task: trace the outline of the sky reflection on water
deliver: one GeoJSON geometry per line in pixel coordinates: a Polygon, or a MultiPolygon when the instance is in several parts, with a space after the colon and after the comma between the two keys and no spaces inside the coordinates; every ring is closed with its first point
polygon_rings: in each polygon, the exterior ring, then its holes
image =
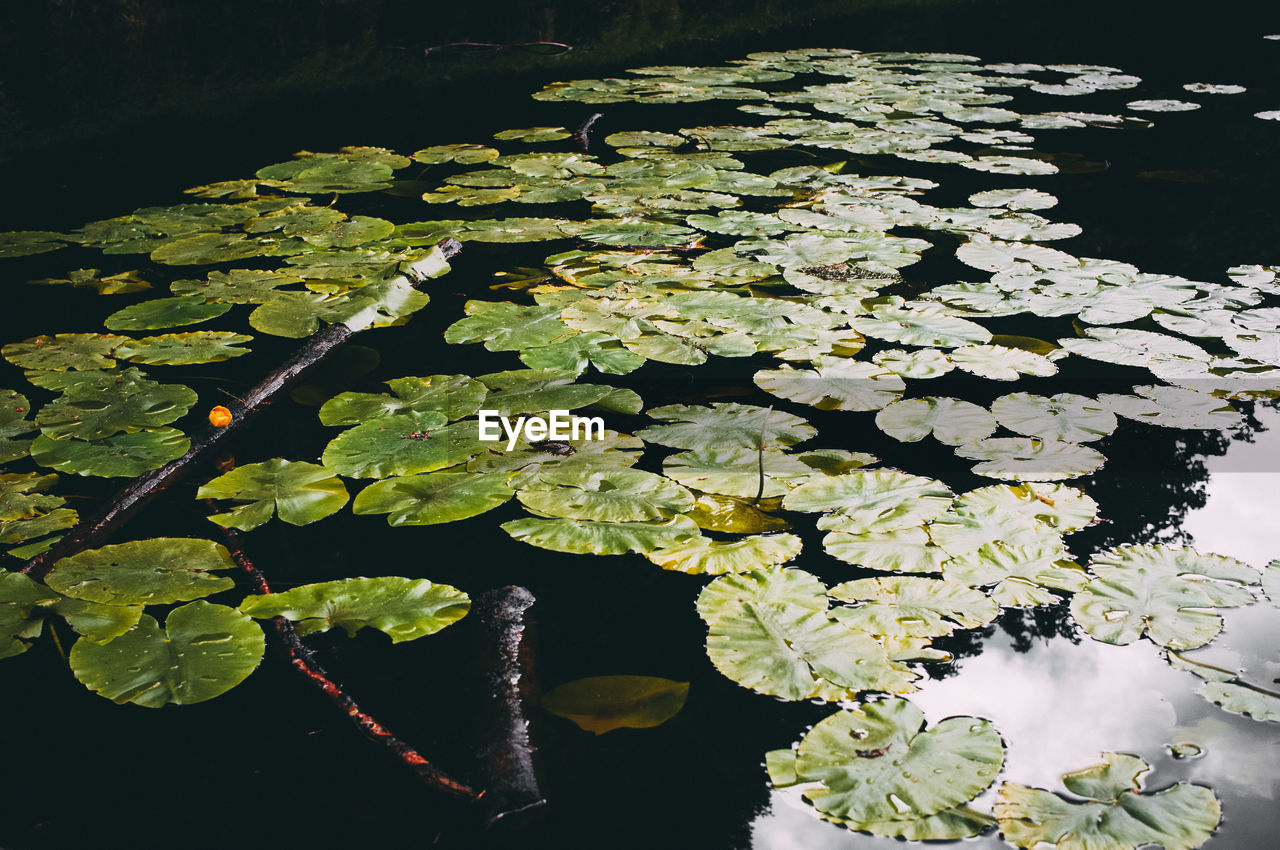
{"type": "MultiPolygon", "coordinates": [[[[1280,724],[1259,722],[1221,710],[1194,692],[1201,680],[1167,665],[1154,645],[1145,640],[1129,646],[1112,646],[1084,638],[1078,645],[1063,637],[1035,638],[1027,652],[1016,652],[1008,635],[998,631],[978,655],[961,660],[955,677],[922,681],[920,691],[910,696],[933,724],[950,715],[976,715],[992,720],[1007,744],[1006,765],[999,779],[1056,790],[1061,773],[1097,763],[1101,751],[1137,753],[1154,766],[1147,778],[1147,790],[1158,790],[1183,779],[1211,786],[1223,802],[1224,820],[1218,834],[1203,846],[1217,850],[1246,850],[1274,846],[1280,818],[1275,802],[1280,773],[1280,724]],[[1166,747],[1171,743],[1193,743],[1204,750],[1199,757],[1174,760],[1166,747]]],[[[1275,518],[1280,515],[1280,412],[1258,409],[1257,416],[1266,426],[1253,443],[1235,442],[1224,457],[1209,459],[1206,506],[1190,513],[1184,526],[1201,551],[1233,556],[1260,568],[1280,555],[1275,518]]],[[[752,850],[829,850],[904,847],[900,841],[841,830],[819,821],[795,791],[772,792],[770,808],[752,823],[752,850]]],[[[1246,671],[1246,678],[1268,687],[1280,676],[1280,609],[1266,601],[1226,612],[1224,634],[1193,658],[1246,671]]],[[[1009,847],[994,834],[961,843],[968,848],[1009,847]]],[[[975,804],[988,809],[995,793],[989,790],[975,804]]]]}

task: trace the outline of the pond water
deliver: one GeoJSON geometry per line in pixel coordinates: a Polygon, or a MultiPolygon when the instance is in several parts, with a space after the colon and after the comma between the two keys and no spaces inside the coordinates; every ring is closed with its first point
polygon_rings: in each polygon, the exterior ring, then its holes
{"type": "MultiPolygon", "coordinates": [[[[395,224],[446,221],[447,225],[360,236],[418,259],[442,235],[467,243],[448,275],[429,282],[430,304],[403,326],[371,329],[272,406],[218,458],[220,469],[278,458],[319,463],[341,471],[352,495],[375,476],[325,448],[341,431],[321,425],[318,404],[342,392],[379,393],[399,376],[491,373],[562,361],[539,351],[541,314],[504,313],[492,327],[476,320],[456,345],[442,335],[468,314],[470,301],[544,305],[554,321],[606,336],[591,368],[559,385],[626,387],[649,410],[666,405],[748,405],[757,448],[769,428],[817,433],[792,449],[789,438],[768,440],[770,463],[799,463],[808,447],[867,453],[906,475],[875,484],[879,497],[911,522],[885,525],[881,518],[843,528],[852,535],[918,530],[934,556],[960,562],[974,550],[947,547],[927,502],[938,490],[893,504],[894,489],[1014,487],[1019,476],[1078,488],[1097,502],[1099,521],[1065,537],[1072,559],[1101,573],[1094,558],[1114,546],[1192,547],[1243,562],[1260,574],[1279,556],[1280,416],[1267,388],[1277,369],[1276,174],[1269,158],[1280,122],[1253,117],[1280,107],[1280,29],[1244,15],[1200,21],[1175,9],[1151,21],[1145,11],[1114,9],[1110,26],[1096,27],[1102,7],[1054,5],[1035,12],[1002,4],[835,6],[811,17],[780,15],[766,33],[727,19],[720,42],[682,44],[680,3],[654,4],[670,42],[651,50],[612,40],[617,8],[570,23],[574,4],[549,4],[561,16],[489,37],[449,16],[432,44],[456,40],[609,42],[619,53],[558,65],[557,57],[521,58],[504,76],[451,56],[443,67],[425,62],[354,95],[366,103],[337,120],[311,101],[287,117],[290,89],[220,126],[198,114],[165,126],[154,150],[124,127],[72,164],[26,149],[5,165],[5,227],[66,233],[129,209],[192,202],[233,204],[242,198],[191,198],[179,190],[224,180],[241,180],[299,150],[336,151],[343,144],[389,147],[403,155],[457,142],[497,147],[525,158],[494,163],[483,150],[464,168],[426,154],[396,169],[389,193],[361,167],[321,175],[339,193],[305,191],[295,170],[259,175],[257,196],[279,191],[294,200],[395,224]],[[1122,415],[1101,442],[1078,437],[1062,455],[1014,461],[994,443],[988,455],[955,452],[974,440],[904,442],[876,414],[899,396],[955,398],[990,408],[1013,392],[1111,397],[1122,415]],[[1047,253],[955,259],[958,244],[1042,246],[1133,265],[1050,296],[1076,298],[1069,309],[986,314],[963,294],[943,310],[961,325],[916,320],[937,288],[1039,264],[1003,295],[1034,288],[1065,267],[1047,253]],[[897,349],[955,352],[987,343],[991,332],[1013,350],[895,388],[888,365],[841,381],[832,362],[897,349]],[[679,93],[661,101],[596,103],[600,85],[548,103],[527,98],[551,81],[620,77],[639,65],[673,65],[649,76],[676,79],[679,93]],[[571,135],[598,110],[589,152],[615,171],[641,170],[651,147],[707,160],[663,173],[659,192],[644,172],[632,195],[603,188],[594,194],[565,187],[596,179],[597,169],[571,135]],[[876,123],[862,107],[886,96],[846,50],[914,52],[874,58],[874,66],[913,76],[890,118],[919,121],[868,141],[847,122],[876,123]],[[588,308],[603,284],[583,282],[570,291],[552,289],[580,277],[615,273],[603,251],[630,251],[626,265],[666,263],[658,291],[628,271],[617,294],[651,305],[684,305],[630,316],[623,307],[588,308]],[[1041,84],[993,89],[1011,100],[974,99],[974,112],[943,102],[968,68],[997,63],[1082,63],[1082,68],[998,67],[982,72],[1041,84]],[[396,97],[386,81],[419,76],[417,92],[446,93],[458,104],[453,120],[386,116],[396,97]],[[1177,276],[1198,286],[1192,298],[1156,293],[1146,310],[1116,294],[1145,273],[1177,276]],[[1087,329],[1135,328],[1151,335],[1117,353],[1038,342],[1085,338],[1087,329]],[[542,233],[550,220],[633,219],[647,225],[585,226],[532,239],[500,239],[491,219],[521,217],[511,230],[542,233]],[[974,192],[1030,187],[1057,198],[1022,197],[1035,214],[999,213],[996,225],[974,192]],[[466,204],[424,205],[444,175],[509,166],[518,176],[451,184],[466,204]],[[1218,399],[1134,400],[1134,386],[1166,384],[1218,392],[1218,399]],[[1147,347],[1202,344],[1217,372],[1192,354],[1148,370],[1147,347]],[[759,52],[757,80],[723,80],[698,74],[759,52]],[[689,294],[714,291],[765,306],[747,319],[689,294]],[[924,182],[856,186],[862,206],[840,201],[840,174],[924,182]],[[547,204],[476,194],[516,187],[548,192],[547,204]],[[1218,413],[1194,430],[1148,424],[1153,418],[1186,423],[1192,407],[1218,413]],[[846,123],[749,132],[776,117],[846,123]],[[852,81],[824,98],[779,99],[804,87],[852,81]],[[495,140],[509,128],[566,127],[566,132],[495,140]],[[1241,94],[1187,91],[1185,83],[1240,84],[1241,94]],[[831,329],[851,319],[866,338],[833,342],[831,329]],[[1141,101],[1191,101],[1192,111],[1150,111],[1141,101]],[[1094,75],[1078,94],[1051,88],[1067,78],[1094,75]],[[913,154],[963,150],[968,166],[913,154]],[[764,90],[765,99],[707,89],[726,84],[764,90]],[[641,369],[611,369],[607,356],[647,360],[641,369]],[[1056,111],[1096,113],[1095,118],[1022,119],[1056,111]],[[480,345],[522,331],[531,345],[480,345]],[[620,131],[679,135],[604,142],[620,131]],[[723,206],[761,217],[710,221],[723,206]],[[783,346],[765,339],[785,324],[797,337],[783,346]],[[716,270],[697,266],[704,249],[721,250],[716,270]],[[1227,340],[1228,314],[1253,313],[1227,340]],[[833,166],[784,180],[779,169],[833,166]],[[981,375],[1013,363],[1015,381],[981,375]],[[752,103],[802,116],[739,111],[752,103]],[[1173,327],[1151,319],[1152,311],[1185,319],[1173,327]],[[665,330],[621,331],[625,319],[665,330]],[[988,477],[972,468],[985,458],[997,465],[988,477]],[[777,247],[800,232],[814,242],[777,247]]],[[[587,676],[652,675],[690,684],[687,703],[657,727],[595,735],[530,706],[546,806],[486,833],[463,804],[432,794],[300,681],[273,649],[258,671],[218,699],[156,710],[114,704],[86,690],[61,657],[76,635],[60,621],[5,665],[1,738],[8,763],[20,766],[10,803],[0,809],[0,845],[16,847],[349,843],[361,846],[753,848],[753,850],[902,846],[898,840],[822,822],[802,794],[810,785],[775,788],[764,766],[765,754],[786,751],[859,692],[897,693],[921,711],[930,729],[951,716],[987,719],[1004,745],[999,773],[926,815],[964,803],[986,813],[999,804],[1002,782],[1064,793],[1060,776],[1100,763],[1102,753],[1129,753],[1150,764],[1145,792],[1159,792],[1182,782],[1213,789],[1222,825],[1187,844],[1220,850],[1268,846],[1278,826],[1275,797],[1280,726],[1224,710],[1196,693],[1204,679],[1174,666],[1151,637],[1105,643],[1114,609],[1093,617],[1071,613],[1085,574],[1020,583],[1016,592],[1049,598],[1030,608],[1000,596],[994,580],[954,610],[967,609],[972,626],[915,632],[921,615],[895,615],[904,636],[924,644],[896,645],[920,678],[897,690],[889,671],[867,689],[838,682],[838,697],[816,672],[826,639],[787,634],[814,692],[790,691],[774,669],[748,669],[760,643],[733,646],[713,663],[706,652],[718,616],[741,627],[743,612],[766,610],[764,597],[719,610],[695,600],[713,580],[683,573],[697,554],[670,555],[675,571],[636,554],[590,556],[581,536],[535,523],[600,520],[561,493],[585,479],[511,485],[491,511],[431,525],[387,527],[386,511],[354,514],[348,508],[305,528],[272,521],[247,535],[252,555],[278,591],[357,575],[425,578],[471,594],[508,584],[527,586],[535,596],[536,674],[543,691],[587,676]],[[918,661],[931,639],[943,660],[918,661]]],[[[446,770],[484,787],[477,744],[498,735],[485,715],[475,617],[394,647],[368,627],[349,637],[340,628],[306,638],[361,705],[446,770]]],[[[20,300],[0,318],[4,343],[45,333],[100,333],[110,313],[163,295],[171,280],[205,277],[212,269],[280,267],[278,256],[235,254],[244,217],[176,265],[165,254],[99,252],[129,238],[102,230],[84,246],[0,260],[20,300]],[[105,275],[134,269],[157,287],[142,294],[100,295],[88,288],[26,282],[93,266],[105,275]]],[[[300,344],[294,322],[348,314],[300,308],[251,319],[241,305],[206,327],[254,334],[250,353],[209,365],[133,360],[153,379],[195,389],[200,398],[173,426],[195,434],[209,407],[236,397],[300,344]]],[[[752,549],[734,564],[768,582],[802,571],[832,592],[843,581],[894,577],[870,558],[841,558],[812,515],[838,506],[846,518],[858,499],[760,505],[789,521],[800,555],[752,549]]],[[[1224,604],[1222,632],[1182,666],[1242,670],[1255,686],[1275,689],[1280,614],[1255,579],[1244,607],[1224,604]]],[[[715,464],[690,463],[683,480],[667,458],[676,452],[732,448],[732,429],[705,417],[678,437],[645,436],[647,449],[633,477],[608,478],[599,490],[696,489],[715,464]]],[[[134,521],[119,539],[217,537],[189,484],[172,488],[134,521]]],[[[76,475],[78,460],[61,466],[56,493],[86,517],[126,480],[76,475]]],[[[34,407],[54,400],[41,368],[10,351],[2,385],[28,394],[34,407]]],[[[735,454],[731,491],[750,503],[743,476],[766,483],[764,451],[735,454]]],[[[606,416],[616,431],[633,434],[658,422],[619,395],[606,416]]],[[[1043,409],[1000,416],[1001,435],[1046,435],[1043,409]]],[[[824,484],[826,472],[768,473],[780,494],[824,484]]],[[[1030,494],[1066,525],[1076,496],[1041,488],[1030,494]]],[[[312,219],[296,226],[318,241],[285,257],[344,242],[312,219]]],[[[1009,847],[993,827],[957,846],[1009,847]]],[[[881,752],[845,752],[842,764],[855,774],[881,752]]],[[[119,331],[134,336],[192,330],[162,323],[119,331]]],[[[420,420],[406,440],[429,439],[445,420],[420,420]]],[[[892,634],[868,631],[887,671],[892,634]]],[[[965,764],[934,770],[947,784],[968,782],[965,764]]],[[[741,530],[702,525],[709,540],[742,540],[741,530]]],[[[50,471],[15,457],[5,472],[50,471]]],[[[209,601],[235,607],[245,592],[225,592],[209,601]]],[[[836,473],[863,476],[846,453],[836,473]]],[[[339,300],[358,290],[350,281],[331,286],[339,300]]],[[[1157,811],[1157,825],[1196,820],[1157,811]]],[[[461,454],[514,471],[482,451],[461,454]]],[[[1154,619],[1173,617],[1167,604],[1153,603],[1154,619]]]]}

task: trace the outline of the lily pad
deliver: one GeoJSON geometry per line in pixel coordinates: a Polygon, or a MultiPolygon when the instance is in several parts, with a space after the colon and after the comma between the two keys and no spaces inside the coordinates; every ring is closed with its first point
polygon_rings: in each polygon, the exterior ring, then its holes
{"type": "Polygon", "coordinates": [[[195,324],[224,314],[231,308],[231,304],[207,300],[197,295],[147,300],[115,312],[106,319],[105,326],[112,331],[129,331],[157,329],[195,324]]]}
{"type": "Polygon", "coordinates": [[[319,410],[320,421],[327,426],[356,425],[378,418],[409,413],[419,414],[440,413],[450,422],[475,413],[481,406],[488,391],[482,383],[465,375],[434,375],[426,377],[409,377],[394,379],[386,383],[395,395],[346,392],[329,399],[319,410]]]}
{"type": "Polygon", "coordinates": [[[857,692],[871,690],[904,693],[914,689],[912,673],[902,666],[889,661],[883,647],[865,633],[842,624],[829,615],[826,588],[817,578],[802,570],[774,568],[724,576],[710,583],[697,598],[698,613],[708,625],[707,651],[715,667],[730,679],[751,690],[789,700],[821,699],[830,701],[848,698],[857,692]]]}
{"type": "Polygon", "coordinates": [[[456,521],[478,515],[507,502],[515,492],[507,482],[507,475],[498,473],[445,472],[390,478],[373,483],[360,492],[352,505],[355,514],[387,514],[389,526],[414,525],[428,525],[456,521]]]}
{"type": "Polygon", "coordinates": [[[796,488],[784,498],[783,504],[788,510],[812,512],[828,511],[833,512],[819,519],[819,528],[852,533],[885,532],[918,526],[946,512],[955,497],[952,491],[937,480],[892,470],[855,470],[841,475],[816,477],[796,488]]]}
{"type": "Polygon", "coordinates": [[[547,519],[527,518],[503,523],[502,528],[516,540],[548,550],[579,554],[615,555],[631,552],[643,553],[680,544],[700,535],[696,523],[684,516],[678,515],[665,522],[610,522],[567,519],[563,518],[547,519]]]}
{"type": "Polygon", "coordinates": [[[733,403],[713,403],[709,406],[674,404],[651,409],[647,412],[650,417],[669,424],[650,426],[636,433],[647,442],[683,449],[729,448],[750,449],[791,446],[809,439],[818,432],[800,417],[767,408],[733,403]]]}
{"type": "Polygon", "coordinates": [[[444,414],[432,411],[423,413],[401,414],[375,419],[344,431],[325,448],[321,461],[326,467],[344,476],[356,478],[383,478],[429,472],[463,463],[484,450],[487,444],[479,439],[475,421],[463,421],[447,426],[444,414]]]}
{"type": "Polygon", "coordinates": [[[1193,549],[1163,545],[1124,545],[1095,556],[1088,567],[1095,577],[1071,601],[1072,618],[1094,639],[1111,644],[1131,644],[1145,635],[1158,644],[1178,651],[1194,648],[1210,642],[1222,629],[1222,619],[1213,609],[1251,604],[1254,600],[1250,587],[1259,580],[1258,572],[1240,561],[1220,555],[1203,555],[1193,549]]]}
{"type": "Polygon", "coordinates": [[[1097,450],[1076,443],[1028,438],[997,437],[984,439],[957,447],[956,452],[959,456],[981,461],[973,467],[973,474],[1010,481],[1031,482],[1055,481],[1077,477],[1094,472],[1104,464],[1106,458],[1097,450]]]}
{"type": "Polygon", "coordinates": [[[154,709],[169,703],[190,704],[212,699],[236,686],[256,669],[264,653],[265,639],[260,626],[232,608],[197,601],[170,611],[163,631],[152,617],[143,614],[135,628],[103,645],[82,637],[71,649],[69,661],[74,674],[86,687],[119,704],[129,702],[154,709]]]}
{"type": "Polygon", "coordinates": [[[1070,393],[1060,393],[1050,397],[1038,396],[1028,393],[1018,393],[1000,397],[992,403],[991,412],[999,423],[1013,432],[1042,439],[1077,443],[1098,440],[1112,433],[1118,424],[1115,416],[1106,406],[1088,397],[1070,393]]]}
{"type": "Polygon", "coordinates": [[[210,481],[199,488],[196,499],[218,499],[248,502],[229,512],[210,516],[210,520],[222,526],[247,531],[262,525],[276,515],[284,522],[299,526],[320,520],[340,510],[348,501],[348,493],[341,481],[323,466],[274,458],[266,462],[240,466],[210,481]]]}
{"type": "Polygon", "coordinates": [[[120,344],[131,341],[126,337],[107,334],[60,334],[55,336],[42,335],[17,343],[11,343],[4,346],[0,353],[6,360],[23,369],[60,371],[109,369],[114,366],[114,361],[109,356],[120,344]]]}
{"type": "Polygon", "coordinates": [[[103,477],[135,477],[147,471],[158,468],[187,453],[191,441],[178,429],[162,427],[130,433],[116,434],[105,439],[91,442],[71,438],[55,439],[42,434],[33,441],[31,449],[32,458],[37,464],[66,473],[103,477]]]}
{"type": "Polygon", "coordinates": [[[997,429],[996,420],[986,409],[973,403],[951,398],[923,397],[897,401],[880,410],[876,416],[876,425],[881,431],[902,442],[916,442],[931,434],[939,441],[947,445],[958,446],[988,437],[997,429]]]}
{"type": "Polygon", "coordinates": [[[1004,839],[1020,848],[1033,848],[1047,843],[1064,850],[1086,850],[1097,847],[1131,850],[1156,844],[1168,850],[1193,850],[1209,839],[1221,820],[1221,807],[1212,789],[1183,782],[1154,794],[1142,793],[1142,776],[1151,769],[1144,760],[1128,754],[1102,753],[1104,763],[1062,776],[1065,787],[1086,799],[1074,801],[1048,791],[1007,782],[1000,787],[994,809],[1004,839]]]}
{"type": "Polygon", "coordinates": [[[235,567],[226,548],[207,540],[183,538],[157,538],[90,549],[58,561],[45,579],[49,587],[66,596],[87,601],[115,605],[160,604],[197,599],[234,587],[232,579],[211,574],[235,567]]]}
{"type": "Polygon", "coordinates": [[[662,568],[693,574],[717,575],[752,571],[785,563],[800,554],[803,542],[795,534],[783,534],[750,536],[731,541],[719,541],[697,536],[687,542],[645,553],[648,559],[662,568]]]}
{"type": "Polygon", "coordinates": [[[120,345],[115,351],[115,355],[122,359],[147,365],[187,365],[220,362],[249,353],[248,349],[236,347],[238,344],[251,341],[253,336],[223,331],[200,331],[146,337],[120,345]]]}
{"type": "Polygon", "coordinates": [[[615,675],[580,679],[554,687],[542,696],[541,706],[550,713],[569,719],[581,728],[599,735],[621,728],[652,728],[667,722],[683,708],[690,684],[657,677],[615,675]]]}
{"type": "Polygon", "coordinates": [[[775,370],[760,370],[753,378],[754,382],[764,390],[779,397],[811,405],[820,410],[843,410],[854,411],[877,410],[897,400],[905,389],[905,384],[900,376],[873,363],[837,357],[819,359],[814,370],[794,369],[788,366],[775,370]]]}
{"type": "Polygon", "coordinates": [[[361,577],[299,586],[284,592],[250,596],[240,603],[240,611],[254,618],[263,619],[282,616],[294,622],[300,635],[326,631],[340,625],[351,637],[363,627],[372,627],[386,633],[395,644],[438,632],[465,616],[470,608],[469,596],[455,588],[423,579],[396,577],[365,578],[361,577]]]}

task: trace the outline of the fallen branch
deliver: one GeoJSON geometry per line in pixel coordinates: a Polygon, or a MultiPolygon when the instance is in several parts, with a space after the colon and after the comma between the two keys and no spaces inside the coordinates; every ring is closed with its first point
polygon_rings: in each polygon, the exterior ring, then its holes
{"type": "MultiPolygon", "coordinates": [[[[452,778],[434,766],[413,748],[399,739],[361,708],[316,662],[311,652],[302,642],[292,622],[284,617],[274,617],[270,623],[291,665],[339,707],[369,739],[383,745],[421,779],[441,791],[471,800],[479,799],[482,794],[466,784],[452,778]]],[[[232,529],[223,529],[223,537],[233,560],[247,573],[258,594],[270,594],[271,590],[265,576],[248,557],[244,550],[241,535],[232,529]]]]}
{"type": "Polygon", "coordinates": [[[481,631],[477,640],[475,669],[480,671],[482,702],[476,713],[480,744],[476,749],[479,766],[486,788],[481,801],[486,826],[490,828],[523,820],[515,817],[546,804],[538,777],[530,714],[525,710],[538,699],[534,662],[534,622],[529,612],[535,601],[532,593],[524,587],[506,586],[485,592],[477,600],[469,616],[476,618],[481,631]]]}
{"type": "MultiPolygon", "coordinates": [[[[211,426],[193,439],[187,453],[163,466],[131,481],[91,517],[80,522],[50,548],[27,562],[21,571],[33,579],[42,580],[58,561],[93,545],[107,537],[130,519],[156,496],[186,476],[188,472],[246,426],[260,411],[336,348],[357,332],[342,323],[334,323],[317,332],[283,364],[272,372],[237,402],[230,402],[231,422],[223,427],[211,426]]],[[[462,249],[460,243],[450,237],[436,244],[446,258],[454,256],[462,249]]]]}

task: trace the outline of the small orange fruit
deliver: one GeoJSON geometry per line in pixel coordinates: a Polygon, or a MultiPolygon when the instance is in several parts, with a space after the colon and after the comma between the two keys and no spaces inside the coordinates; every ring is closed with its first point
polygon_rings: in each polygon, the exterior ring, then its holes
{"type": "Polygon", "coordinates": [[[214,426],[220,428],[225,427],[231,423],[232,419],[232,415],[228,408],[221,406],[215,406],[210,411],[208,417],[210,423],[214,426]]]}

